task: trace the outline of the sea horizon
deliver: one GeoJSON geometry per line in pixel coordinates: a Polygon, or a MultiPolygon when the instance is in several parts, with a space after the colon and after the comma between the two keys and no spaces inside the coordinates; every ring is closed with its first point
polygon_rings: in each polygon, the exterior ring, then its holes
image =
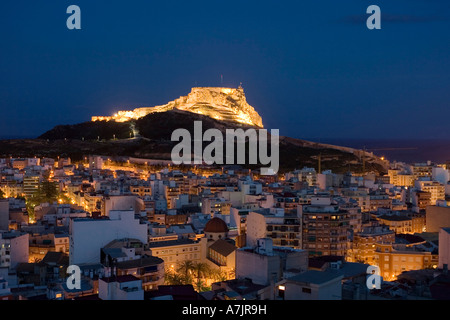
{"type": "Polygon", "coordinates": [[[378,156],[383,157],[392,162],[392,161],[411,163],[424,163],[428,161],[436,163],[444,163],[450,160],[450,139],[415,138],[401,139],[373,138],[369,138],[365,139],[361,138],[311,138],[306,140],[315,142],[359,149],[371,152],[378,156]]]}

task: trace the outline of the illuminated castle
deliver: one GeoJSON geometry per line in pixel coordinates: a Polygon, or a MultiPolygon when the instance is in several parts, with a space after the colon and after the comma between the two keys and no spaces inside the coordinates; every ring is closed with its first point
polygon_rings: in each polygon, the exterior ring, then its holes
{"type": "Polygon", "coordinates": [[[137,108],[131,111],[120,111],[112,116],[93,116],[91,121],[112,120],[119,122],[123,122],[143,117],[151,113],[168,111],[174,109],[205,115],[218,120],[232,121],[262,128],[263,126],[261,118],[254,108],[247,103],[243,88],[240,86],[237,88],[211,87],[196,87],[192,88],[190,93],[166,104],[161,106],[137,108]]]}

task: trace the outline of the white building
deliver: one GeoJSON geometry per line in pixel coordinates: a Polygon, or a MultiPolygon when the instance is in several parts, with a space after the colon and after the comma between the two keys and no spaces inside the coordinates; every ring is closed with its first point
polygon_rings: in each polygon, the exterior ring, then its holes
{"type": "Polygon", "coordinates": [[[146,244],[148,242],[147,231],[148,229],[146,224],[141,224],[139,220],[135,218],[135,214],[133,210],[113,211],[109,211],[109,217],[100,219],[85,219],[81,218],[71,220],[69,227],[70,239],[70,264],[96,263],[100,263],[100,249],[115,239],[130,238],[137,239],[146,244]]]}
{"type": "Polygon", "coordinates": [[[46,203],[40,205],[35,208],[35,213],[37,208],[37,210],[41,210],[48,213],[42,215],[42,220],[47,221],[51,224],[58,225],[69,226],[70,219],[77,218],[85,218],[88,214],[86,211],[73,208],[71,204],[66,204],[50,205],[46,203]]]}
{"type": "Polygon", "coordinates": [[[249,212],[246,221],[246,246],[253,247],[257,245],[257,241],[261,238],[272,237],[273,239],[274,245],[286,247],[301,248],[301,222],[299,217],[297,214],[285,213],[284,208],[270,208],[249,212]]]}
{"type": "Polygon", "coordinates": [[[20,263],[27,263],[29,256],[29,233],[9,232],[4,232],[0,234],[0,267],[5,267],[13,269],[20,263]]]}
{"type": "Polygon", "coordinates": [[[254,182],[250,177],[248,177],[244,180],[239,180],[238,183],[239,190],[240,190],[245,194],[250,194],[257,195],[262,193],[262,184],[258,182],[254,182]]]}
{"type": "Polygon", "coordinates": [[[144,300],[144,291],[142,288],[142,280],[139,279],[132,275],[124,275],[122,276],[113,276],[104,278],[100,278],[98,282],[98,294],[100,299],[105,300],[144,300]]]}
{"type": "Polygon", "coordinates": [[[98,156],[89,156],[89,169],[94,170],[100,170],[104,167],[103,166],[104,161],[102,157],[98,156]]]}
{"type": "Polygon", "coordinates": [[[268,238],[258,239],[258,246],[253,248],[247,247],[236,250],[236,278],[247,278],[251,279],[253,283],[263,285],[269,285],[279,281],[288,274],[295,274],[305,272],[308,268],[308,254],[306,250],[302,250],[282,247],[273,246],[272,239],[268,238]]]}
{"type": "Polygon", "coordinates": [[[150,181],[150,184],[152,195],[157,196],[164,196],[164,184],[162,180],[154,180],[150,181]]]}
{"type": "Polygon", "coordinates": [[[138,197],[139,196],[133,195],[118,195],[116,196],[109,196],[102,199],[102,215],[108,216],[110,211],[115,210],[132,210],[136,213],[138,213],[143,210],[144,210],[145,206],[143,200],[138,197]]]}
{"type": "Polygon", "coordinates": [[[231,221],[230,213],[231,207],[231,202],[226,201],[224,198],[203,198],[201,203],[202,213],[208,215],[212,218],[217,217],[223,220],[229,225],[231,221]]]}
{"type": "Polygon", "coordinates": [[[188,205],[189,203],[189,195],[187,194],[181,194],[173,198],[172,196],[170,199],[171,203],[170,203],[169,207],[176,209],[181,209],[184,205],[188,205]]]}
{"type": "Polygon", "coordinates": [[[436,181],[444,185],[450,180],[449,175],[449,170],[446,169],[441,167],[433,167],[432,170],[432,180],[436,181]]]}

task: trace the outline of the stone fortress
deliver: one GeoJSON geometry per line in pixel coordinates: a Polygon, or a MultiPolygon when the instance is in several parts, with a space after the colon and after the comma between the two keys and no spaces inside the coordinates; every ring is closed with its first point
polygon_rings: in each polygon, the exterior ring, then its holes
{"type": "Polygon", "coordinates": [[[187,96],[183,96],[164,105],[149,107],[137,108],[130,111],[120,111],[112,116],[93,116],[91,121],[110,121],[123,122],[143,117],[151,113],[160,112],[164,112],[175,109],[205,115],[217,120],[232,121],[256,127],[263,128],[262,118],[255,110],[254,108],[247,103],[243,88],[240,86],[237,88],[213,87],[194,87],[187,96]]]}

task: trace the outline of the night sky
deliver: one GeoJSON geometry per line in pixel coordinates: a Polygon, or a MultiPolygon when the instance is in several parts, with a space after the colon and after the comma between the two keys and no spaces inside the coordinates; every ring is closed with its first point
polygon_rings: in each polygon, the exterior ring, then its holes
{"type": "Polygon", "coordinates": [[[449,138],[450,100],[450,1],[424,0],[260,1],[190,1],[38,0],[32,1],[2,0],[0,6],[0,137],[35,137],[59,124],[72,124],[87,121],[94,115],[112,115],[115,111],[162,104],[189,93],[192,86],[225,86],[236,87],[242,82],[248,101],[262,116],[265,127],[280,129],[280,135],[311,139],[342,138],[419,138],[440,139],[449,138]],[[381,7],[382,30],[370,30],[366,28],[367,8],[372,3],[381,7]],[[80,6],[82,30],[67,30],[67,7],[73,4],[80,6]]]}

